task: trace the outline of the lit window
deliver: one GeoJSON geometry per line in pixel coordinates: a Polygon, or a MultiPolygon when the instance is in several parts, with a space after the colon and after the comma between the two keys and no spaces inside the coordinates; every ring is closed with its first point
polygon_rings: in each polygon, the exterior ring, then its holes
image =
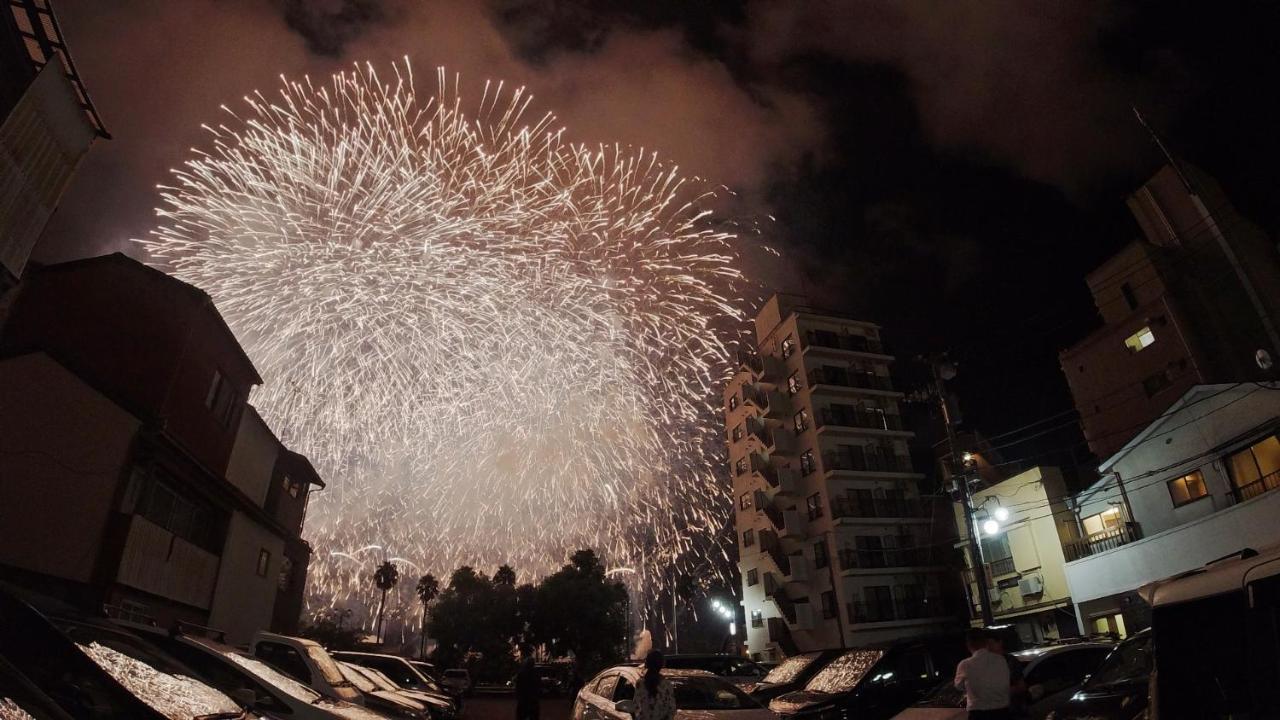
{"type": "Polygon", "coordinates": [[[751,493],[743,493],[740,498],[740,509],[746,510],[752,508],[752,500],[751,493]]]}
{"type": "Polygon", "coordinates": [[[816,464],[814,454],[812,450],[807,450],[801,455],[800,460],[801,472],[803,476],[807,476],[816,470],[816,464]]]}
{"type": "Polygon", "coordinates": [[[735,475],[744,475],[747,471],[748,465],[748,461],[745,457],[738,460],[735,465],[735,475]]]}
{"type": "Polygon", "coordinates": [[[1153,344],[1156,341],[1154,335],[1150,328],[1145,326],[1127,338],[1124,344],[1131,352],[1138,352],[1153,344]]]}
{"type": "Polygon", "coordinates": [[[1237,500],[1247,500],[1269,490],[1280,488],[1280,437],[1272,435],[1229,457],[1230,475],[1236,490],[1237,500]]]}
{"type": "Polygon", "coordinates": [[[758,610],[753,610],[751,613],[751,627],[756,628],[761,628],[764,624],[762,611],[758,610]]]}
{"type": "Polygon", "coordinates": [[[794,352],[796,348],[795,340],[793,336],[789,336],[783,340],[781,344],[781,353],[784,360],[788,359],[794,352]]]}
{"type": "Polygon", "coordinates": [[[256,574],[261,577],[266,577],[268,571],[270,559],[270,552],[264,548],[259,551],[260,552],[257,563],[256,574]]]}
{"type": "Polygon", "coordinates": [[[821,500],[821,496],[818,492],[806,498],[808,520],[814,520],[823,517],[824,514],[821,500]]]}
{"type": "Polygon", "coordinates": [[[759,583],[758,576],[758,569],[753,568],[748,570],[746,578],[747,582],[747,586],[753,586],[759,583]]]}
{"type": "Polygon", "coordinates": [[[739,400],[737,392],[735,390],[734,394],[729,397],[728,406],[730,411],[735,410],[739,404],[739,400]]]}
{"type": "Polygon", "coordinates": [[[794,417],[794,424],[795,432],[801,433],[807,430],[808,426],[808,411],[802,408],[794,417]]]}
{"type": "Polygon", "coordinates": [[[742,542],[744,548],[754,546],[755,542],[755,534],[753,529],[747,529],[742,534],[742,542]]]}
{"type": "Polygon", "coordinates": [[[1100,513],[1084,518],[1082,522],[1086,535],[1091,536],[1118,528],[1123,524],[1122,522],[1119,508],[1114,507],[1100,513]]]}
{"type": "Polygon", "coordinates": [[[732,441],[736,442],[741,440],[745,433],[744,429],[744,425],[740,423],[733,428],[732,435],[732,441]]]}
{"type": "Polygon", "coordinates": [[[793,396],[799,392],[802,386],[800,380],[798,371],[792,374],[788,379],[787,384],[789,394],[793,396]]]}
{"type": "Polygon", "coordinates": [[[1168,487],[1174,506],[1177,507],[1207,496],[1207,492],[1202,473],[1198,470],[1168,482],[1168,487]]]}

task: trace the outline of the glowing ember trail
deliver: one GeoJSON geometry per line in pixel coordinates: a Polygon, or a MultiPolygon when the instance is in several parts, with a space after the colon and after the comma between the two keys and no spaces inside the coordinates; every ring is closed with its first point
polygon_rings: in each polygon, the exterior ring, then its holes
{"type": "Polygon", "coordinates": [[[307,532],[317,551],[311,568],[311,606],[372,604],[375,562],[394,556],[402,572],[398,602],[413,611],[412,587],[421,572],[443,577],[463,562],[486,572],[505,562],[527,577],[553,570],[577,547],[594,547],[611,567],[630,566],[651,598],[680,566],[704,574],[707,553],[724,562],[717,536],[730,515],[727,481],[717,476],[723,453],[712,397],[729,368],[726,343],[739,318],[734,241],[704,209],[711,193],[649,153],[568,143],[550,115],[524,121],[531,96],[487,83],[473,113],[465,112],[455,81],[439,71],[437,96],[420,102],[407,64],[386,81],[367,65],[335,76],[329,85],[286,81],[278,97],[254,95],[211,133],[212,146],[192,156],[163,194],[160,226],[143,243],[157,262],[210,293],[266,380],[252,400],[286,444],[310,456],[331,486],[312,501],[307,532]]]}

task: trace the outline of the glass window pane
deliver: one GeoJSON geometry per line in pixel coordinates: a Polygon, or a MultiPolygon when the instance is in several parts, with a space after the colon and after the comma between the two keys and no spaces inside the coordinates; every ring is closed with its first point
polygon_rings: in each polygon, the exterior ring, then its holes
{"type": "Polygon", "coordinates": [[[1233,483],[1239,488],[1257,481],[1260,477],[1259,469],[1251,449],[1246,449],[1231,456],[1230,461],[1230,472],[1233,483]]]}
{"type": "Polygon", "coordinates": [[[1253,454],[1263,476],[1280,471],[1280,438],[1272,436],[1252,446],[1253,454]]]}

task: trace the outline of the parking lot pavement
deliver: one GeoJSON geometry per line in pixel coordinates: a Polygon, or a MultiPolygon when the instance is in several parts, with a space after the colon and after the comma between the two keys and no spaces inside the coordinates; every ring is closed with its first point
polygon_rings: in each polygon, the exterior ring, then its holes
{"type": "MultiPolygon", "coordinates": [[[[515,720],[515,701],[512,695],[488,695],[478,694],[466,699],[461,720],[515,720]]],[[[540,707],[540,720],[570,720],[571,702],[570,698],[543,698],[540,707]]]]}

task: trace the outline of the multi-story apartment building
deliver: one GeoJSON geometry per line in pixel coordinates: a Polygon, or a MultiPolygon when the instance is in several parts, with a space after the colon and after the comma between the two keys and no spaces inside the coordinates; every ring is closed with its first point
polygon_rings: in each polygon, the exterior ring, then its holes
{"type": "Polygon", "coordinates": [[[31,269],[21,279],[0,339],[0,577],[85,607],[168,625],[177,620],[223,624],[234,642],[246,641],[255,629],[296,629],[310,549],[300,536],[309,491],[322,482],[305,458],[286,449],[246,402],[250,387],[262,380],[207,295],[198,289],[120,254],[31,269]]]}
{"type": "Polygon", "coordinates": [[[942,555],[931,545],[931,514],[920,496],[907,447],[914,434],[903,427],[898,405],[904,394],[895,390],[888,369],[894,358],[883,347],[878,326],[810,307],[804,297],[778,294],[766,302],[755,320],[756,351],[742,353],[740,367],[723,392],[749,652],[768,659],[811,649],[850,646],[922,632],[952,621],[941,602],[942,555]]]}
{"type": "Polygon", "coordinates": [[[1061,366],[1070,387],[1090,449],[1101,459],[1113,454],[1196,384],[1268,378],[1255,359],[1260,349],[1280,358],[1280,350],[1266,326],[1280,324],[1280,255],[1274,242],[1235,210],[1216,182],[1191,166],[1176,168],[1167,164],[1127,200],[1144,235],[1111,258],[1086,278],[1104,326],[1060,354],[1061,366]]]}
{"type": "Polygon", "coordinates": [[[1150,609],[1140,591],[1145,585],[1196,569],[1229,556],[1280,546],[1280,383],[1247,383],[1193,386],[1159,418],[1098,467],[1102,478],[1075,496],[1082,539],[1065,544],[1066,574],[1080,622],[1087,632],[1113,632],[1121,635],[1147,627],[1150,609]]]}
{"type": "MultiPolygon", "coordinates": [[[[974,519],[981,537],[985,565],[983,573],[974,573],[973,555],[967,538],[957,542],[955,546],[963,551],[966,565],[965,577],[971,602],[977,603],[978,594],[976,582],[986,582],[996,625],[1013,625],[1026,643],[1033,643],[1080,635],[1065,572],[1064,545],[1075,541],[1080,537],[1062,474],[1057,467],[1034,467],[996,483],[985,483],[973,490],[974,519]]],[[[957,527],[965,527],[964,504],[956,501],[953,506],[957,527]]],[[[975,606],[972,612],[972,624],[980,624],[981,610],[975,606]]],[[[974,461],[986,460],[975,453],[974,461]]]]}
{"type": "Polygon", "coordinates": [[[0,293],[13,285],[20,277],[35,244],[78,165],[96,137],[108,137],[73,63],[49,0],[13,0],[0,9],[0,293]]]}

